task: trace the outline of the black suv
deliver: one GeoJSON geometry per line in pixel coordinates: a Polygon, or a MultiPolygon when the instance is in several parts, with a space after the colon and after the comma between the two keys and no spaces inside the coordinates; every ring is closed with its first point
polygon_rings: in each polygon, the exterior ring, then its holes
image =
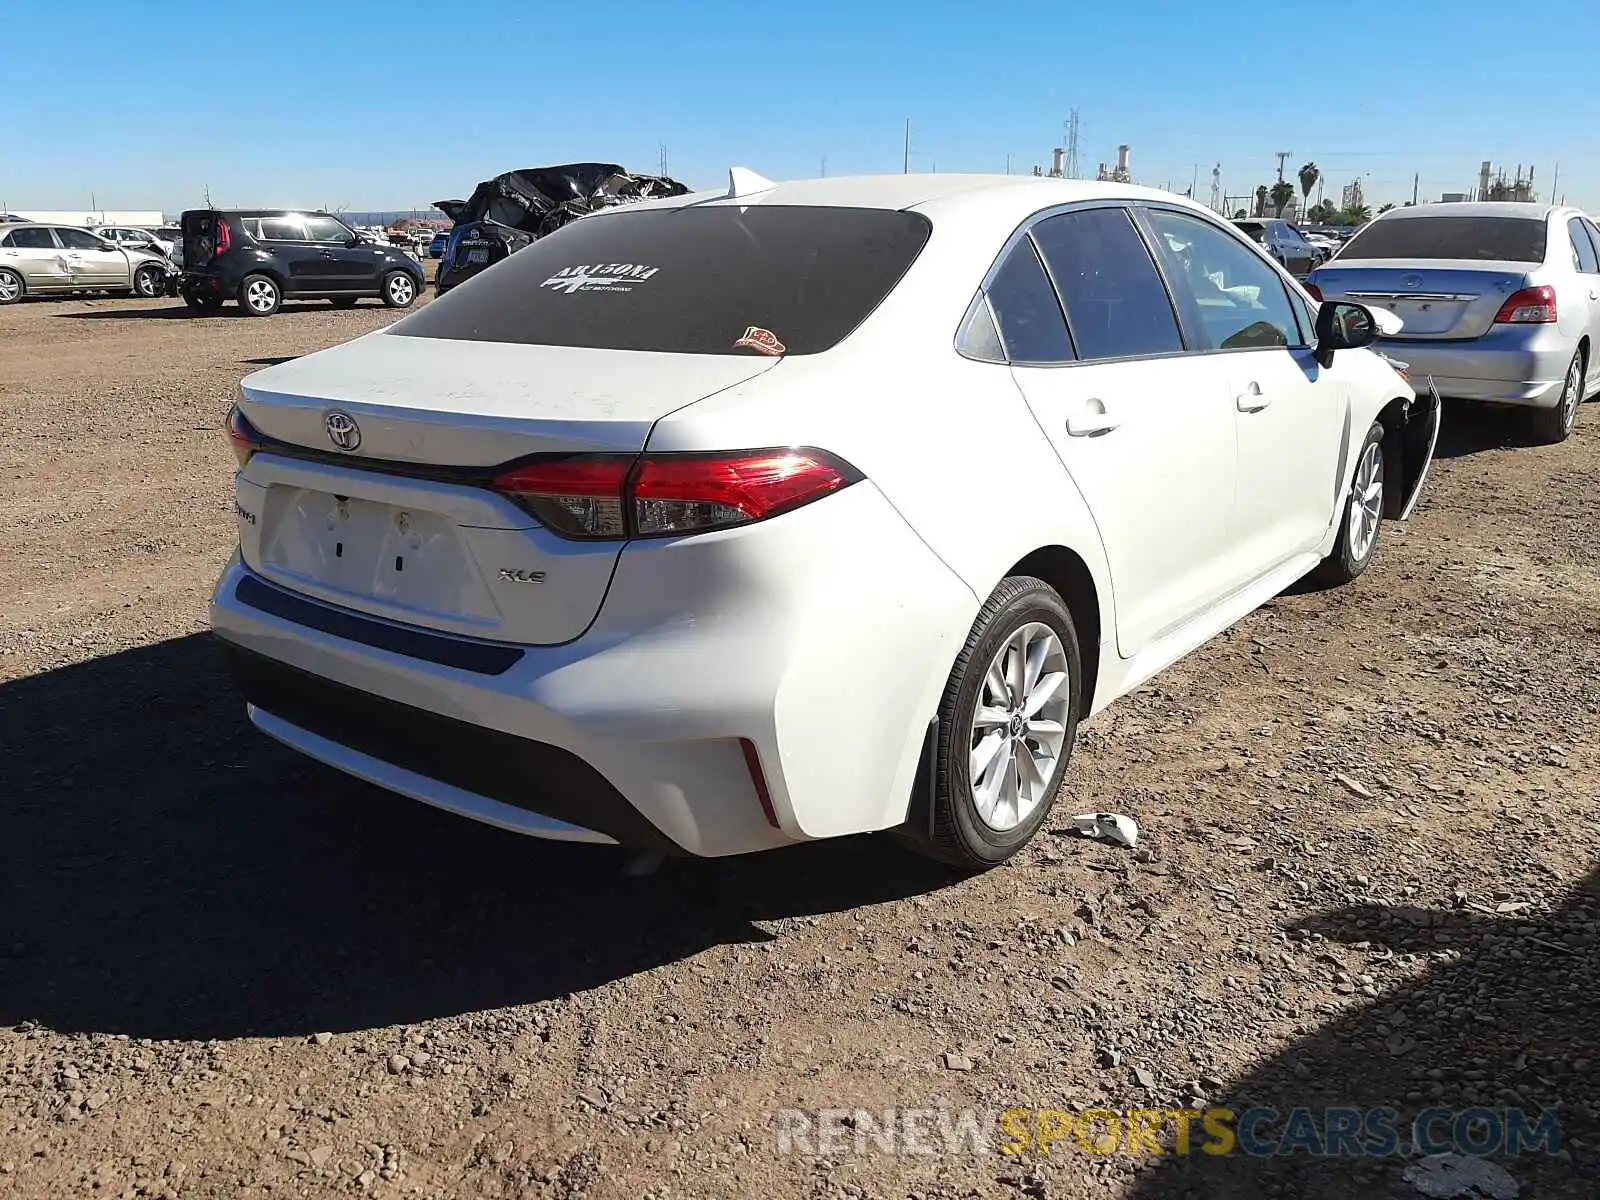
{"type": "Polygon", "coordinates": [[[422,264],[394,247],[367,244],[338,219],[325,213],[276,210],[231,211],[191,210],[181,216],[183,274],[179,289],[190,309],[213,313],[231,298],[250,316],[267,316],[276,312],[283,300],[328,299],[338,307],[349,307],[362,297],[376,297],[394,309],[410,307],[425,284],[422,264]]]}

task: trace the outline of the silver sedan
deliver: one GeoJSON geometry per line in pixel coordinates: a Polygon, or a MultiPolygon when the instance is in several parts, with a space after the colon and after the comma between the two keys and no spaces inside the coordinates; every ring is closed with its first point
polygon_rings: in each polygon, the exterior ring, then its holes
{"type": "Polygon", "coordinates": [[[1314,293],[1330,301],[1348,300],[1392,311],[1404,320],[1400,333],[1382,339],[1380,349],[1408,364],[1415,387],[1425,390],[1429,376],[1443,397],[1527,407],[1533,434],[1542,442],[1561,442],[1571,433],[1581,401],[1600,390],[1600,227],[1578,209],[1522,203],[1440,203],[1390,210],[1364,227],[1332,261],[1312,272],[1307,281],[1314,293]]]}
{"type": "Polygon", "coordinates": [[[160,253],[115,245],[86,230],[69,226],[28,223],[0,226],[0,304],[16,303],[25,295],[93,291],[124,291],[146,298],[164,295],[174,266],[160,253]]]}

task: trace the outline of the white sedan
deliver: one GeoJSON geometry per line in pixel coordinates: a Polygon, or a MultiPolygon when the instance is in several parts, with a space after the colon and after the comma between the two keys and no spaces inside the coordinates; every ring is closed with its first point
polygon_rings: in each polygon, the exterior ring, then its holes
{"type": "Polygon", "coordinates": [[[1041,827],[1063,780],[1078,724],[1302,577],[1352,581],[1372,561],[1383,519],[1407,516],[1431,460],[1439,407],[1365,344],[1397,321],[1350,303],[1321,305],[1214,213],[1172,195],[1123,185],[1030,178],[901,175],[774,184],[736,168],[727,190],[621,207],[572,222],[384,331],[250,375],[230,420],[240,546],[217,586],[211,612],[256,726],[294,749],[394,791],[523,834],[716,857],[883,829],[936,857],[975,869],[1005,861],[1041,827]]]}

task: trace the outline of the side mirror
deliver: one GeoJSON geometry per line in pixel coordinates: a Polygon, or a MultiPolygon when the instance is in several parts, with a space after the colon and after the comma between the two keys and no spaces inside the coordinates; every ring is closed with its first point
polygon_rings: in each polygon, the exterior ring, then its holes
{"type": "Polygon", "coordinates": [[[1363,305],[1353,303],[1328,301],[1320,305],[1315,324],[1317,361],[1325,368],[1331,365],[1335,350],[1360,348],[1371,344],[1376,340],[1379,330],[1371,312],[1363,305]]]}

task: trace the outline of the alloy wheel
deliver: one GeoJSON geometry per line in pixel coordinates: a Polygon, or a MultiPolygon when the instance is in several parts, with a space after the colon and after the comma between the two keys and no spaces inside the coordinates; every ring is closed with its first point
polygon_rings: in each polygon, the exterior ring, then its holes
{"type": "Polygon", "coordinates": [[[158,295],[160,290],[159,282],[154,271],[146,269],[139,272],[136,277],[135,284],[135,289],[141,297],[152,298],[158,295]]]}
{"type": "Polygon", "coordinates": [[[1382,445],[1372,441],[1366,447],[1355,471],[1348,516],[1348,540],[1351,557],[1357,562],[1363,562],[1371,553],[1376,540],[1382,514],[1384,484],[1382,445]]]}
{"type": "Polygon", "coordinates": [[[1562,398],[1564,429],[1570,431],[1574,423],[1583,392],[1583,376],[1582,363],[1580,357],[1575,357],[1569,368],[1562,398]]]}
{"type": "Polygon", "coordinates": [[[414,297],[415,289],[409,277],[402,275],[397,275],[391,279],[389,286],[390,297],[398,306],[408,304],[414,297]]]}
{"type": "Polygon", "coordinates": [[[1009,635],[987,668],[972,722],[969,743],[972,797],[978,817],[991,829],[1003,833],[1019,826],[1050,798],[1048,791],[1064,750],[1070,694],[1068,657],[1057,633],[1044,623],[1030,622],[1009,635]]]}
{"type": "Polygon", "coordinates": [[[18,298],[21,293],[21,285],[17,278],[9,273],[0,273],[0,302],[10,302],[18,298]]]}
{"type": "Polygon", "coordinates": [[[255,311],[264,313],[272,310],[276,303],[275,289],[271,283],[265,280],[257,279],[250,283],[246,292],[246,300],[250,307],[255,311]]]}

